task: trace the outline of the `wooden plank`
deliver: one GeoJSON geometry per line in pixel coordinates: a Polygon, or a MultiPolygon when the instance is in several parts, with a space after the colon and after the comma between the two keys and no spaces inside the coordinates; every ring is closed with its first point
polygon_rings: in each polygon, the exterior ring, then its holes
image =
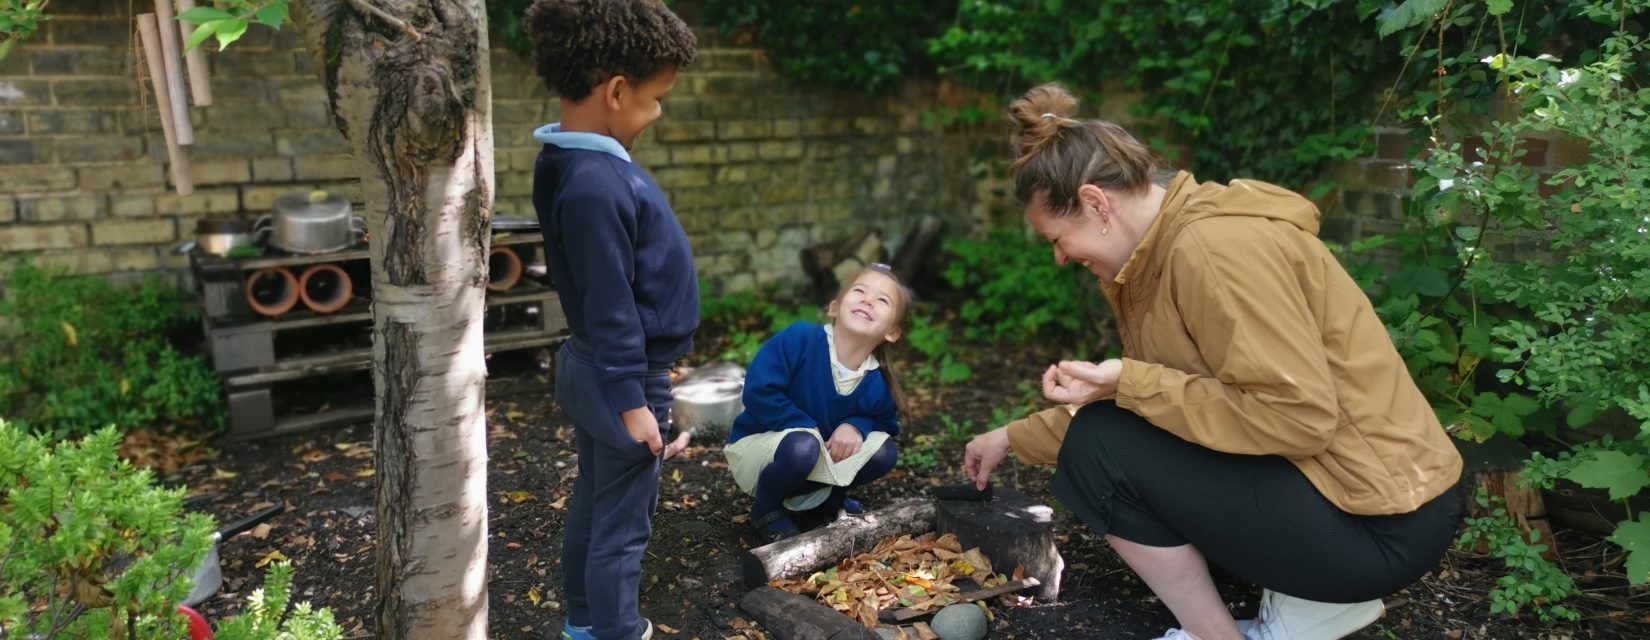
{"type": "MultiPolygon", "coordinates": [[[[250,387],[326,374],[365,369],[371,366],[372,351],[370,347],[365,347],[332,353],[287,359],[254,372],[226,377],[224,382],[227,388],[250,387]]],[[[524,330],[484,336],[484,353],[491,353],[558,344],[566,339],[565,335],[547,335],[535,330],[524,330]]]]}
{"type": "MultiPolygon", "coordinates": [[[[269,256],[245,259],[233,259],[211,256],[202,256],[199,261],[201,269],[229,269],[252,270],[273,266],[300,266],[324,262],[341,262],[351,260],[365,260],[370,258],[370,249],[359,248],[320,254],[269,256]]],[[[494,244],[508,245],[542,243],[542,233],[513,233],[507,237],[495,238],[494,244]]]]}

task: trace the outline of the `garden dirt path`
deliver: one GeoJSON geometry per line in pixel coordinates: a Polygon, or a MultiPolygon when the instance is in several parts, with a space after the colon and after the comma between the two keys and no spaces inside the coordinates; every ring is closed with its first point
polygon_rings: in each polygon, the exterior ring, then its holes
{"type": "MultiPolygon", "coordinates": [[[[218,492],[222,497],[208,508],[224,522],[268,504],[285,503],[289,509],[263,529],[228,540],[223,546],[224,589],[201,608],[210,619],[235,613],[263,577],[257,563],[278,553],[296,564],[294,599],[330,608],[351,637],[370,637],[374,581],[374,500],[370,427],[363,425],[242,443],[221,443],[215,456],[170,478],[188,485],[191,493],[218,492]]],[[[576,467],[571,424],[550,399],[544,374],[530,364],[497,366],[489,384],[490,630],[494,639],[555,639],[562,623],[559,554],[563,521],[576,467]]],[[[740,557],[755,541],[745,524],[750,501],[734,487],[717,443],[702,441],[665,467],[654,537],[644,563],[643,612],[660,625],[656,639],[711,640],[767,637],[736,604],[746,590],[739,577],[740,557]]],[[[1353,638],[1650,638],[1650,594],[1623,586],[1607,570],[1617,549],[1585,535],[1561,531],[1568,566],[1577,574],[1596,568],[1575,605],[1586,617],[1579,623],[1551,626],[1490,615],[1487,593],[1499,575],[1490,558],[1453,550],[1433,573],[1388,600],[1388,615],[1353,638]]],[[[1049,639],[1155,638],[1174,624],[1171,616],[1104,543],[1058,508],[1055,526],[1067,565],[1060,602],[1012,608],[995,603],[992,638],[1049,639]]],[[[900,440],[904,452],[932,452],[933,468],[907,463],[861,496],[873,508],[898,498],[923,494],[928,486],[962,481],[960,443],[941,443],[948,424],[990,425],[995,407],[1018,402],[1028,394],[1021,381],[1031,381],[1050,358],[1007,347],[999,352],[974,354],[993,372],[934,395],[916,394],[913,419],[900,440]],[[923,434],[937,439],[934,444],[914,444],[923,434]]],[[[1017,489],[1048,503],[1048,470],[1014,465],[1009,461],[998,476],[999,485],[1017,489]]],[[[1254,615],[1260,589],[1220,575],[1221,591],[1240,618],[1254,615]]]]}

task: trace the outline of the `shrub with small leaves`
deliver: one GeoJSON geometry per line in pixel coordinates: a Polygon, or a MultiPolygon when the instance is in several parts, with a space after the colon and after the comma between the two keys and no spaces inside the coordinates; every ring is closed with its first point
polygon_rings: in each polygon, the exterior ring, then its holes
{"type": "Polygon", "coordinates": [[[343,637],[343,629],[336,623],[329,609],[315,609],[307,602],[291,605],[294,571],[289,562],[271,564],[262,588],[256,590],[250,595],[247,610],[240,615],[223,622],[215,632],[217,640],[336,640],[343,637]]]}
{"type": "Polygon", "coordinates": [[[121,435],[108,427],[80,441],[53,442],[26,433],[15,425],[0,420],[0,549],[7,550],[0,567],[0,626],[13,638],[55,638],[126,637],[128,631],[140,637],[181,638],[183,619],[173,609],[192,589],[193,571],[210,549],[213,521],[207,515],[182,513],[183,490],[157,488],[149,471],[135,469],[115,456],[121,435]],[[137,620],[137,629],[125,629],[129,615],[137,620]]]}
{"type": "Polygon", "coordinates": [[[196,421],[216,425],[222,421],[222,398],[218,380],[203,358],[180,354],[165,338],[166,333],[188,319],[179,290],[152,278],[135,287],[121,287],[101,278],[72,275],[23,263],[12,270],[7,279],[8,296],[0,301],[0,339],[11,343],[14,355],[0,369],[0,413],[31,430],[60,437],[80,436],[107,425],[137,428],[169,422],[196,421]]]}

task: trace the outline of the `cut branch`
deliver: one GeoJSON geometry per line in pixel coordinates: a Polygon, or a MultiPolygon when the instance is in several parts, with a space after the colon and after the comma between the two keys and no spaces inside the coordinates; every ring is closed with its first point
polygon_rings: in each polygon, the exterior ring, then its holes
{"type": "Polygon", "coordinates": [[[399,19],[370,4],[365,0],[348,0],[349,4],[357,10],[377,18],[389,25],[405,33],[416,42],[423,42],[424,36],[406,22],[399,19]]]}

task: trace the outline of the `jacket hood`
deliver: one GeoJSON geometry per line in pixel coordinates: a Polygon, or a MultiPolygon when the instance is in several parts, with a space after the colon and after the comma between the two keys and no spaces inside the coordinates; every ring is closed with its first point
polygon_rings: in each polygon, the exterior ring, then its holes
{"type": "Polygon", "coordinates": [[[1289,190],[1262,181],[1239,179],[1224,185],[1214,182],[1199,183],[1192,174],[1182,171],[1175,175],[1168,186],[1158,215],[1111,285],[1105,288],[1109,296],[1115,293],[1114,287],[1126,284],[1155,262],[1156,248],[1173,245],[1173,238],[1187,225],[1202,219],[1229,216],[1243,216],[1270,219],[1285,222],[1315,236],[1319,231],[1320,210],[1311,201],[1289,190]]]}

